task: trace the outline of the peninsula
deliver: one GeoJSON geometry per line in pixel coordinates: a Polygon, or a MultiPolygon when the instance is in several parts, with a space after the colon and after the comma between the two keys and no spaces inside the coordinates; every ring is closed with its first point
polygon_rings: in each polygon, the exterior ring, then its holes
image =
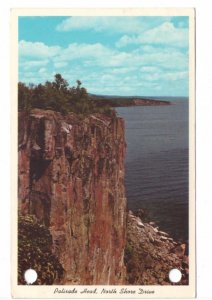
{"type": "Polygon", "coordinates": [[[95,102],[97,106],[108,105],[112,107],[119,107],[138,106],[154,106],[171,105],[171,101],[159,99],[156,99],[152,97],[131,96],[124,96],[126,97],[120,96],[110,96],[94,95],[90,94],[91,99],[95,102]]]}

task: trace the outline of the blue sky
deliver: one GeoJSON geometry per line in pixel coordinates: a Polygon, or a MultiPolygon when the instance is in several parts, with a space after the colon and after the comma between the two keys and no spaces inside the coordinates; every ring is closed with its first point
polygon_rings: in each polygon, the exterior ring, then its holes
{"type": "Polygon", "coordinates": [[[173,96],[188,96],[188,17],[151,17],[144,17],[19,17],[19,80],[28,83],[41,83],[47,80],[53,80],[54,74],[59,73],[73,86],[78,78],[90,93],[114,95],[173,96]]]}

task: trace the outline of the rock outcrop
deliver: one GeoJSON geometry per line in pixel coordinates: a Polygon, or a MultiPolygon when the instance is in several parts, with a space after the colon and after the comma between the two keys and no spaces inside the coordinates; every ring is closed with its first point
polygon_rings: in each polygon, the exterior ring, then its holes
{"type": "Polygon", "coordinates": [[[128,213],[127,220],[127,239],[125,255],[125,260],[127,271],[127,280],[128,284],[143,285],[172,285],[169,279],[169,272],[173,269],[177,269],[181,271],[182,275],[182,279],[176,284],[181,285],[188,285],[189,281],[189,259],[186,253],[186,245],[184,244],[178,243],[171,238],[166,232],[160,231],[158,227],[152,222],[147,222],[141,210],[140,214],[142,219],[131,212],[128,213]]]}
{"type": "Polygon", "coordinates": [[[125,280],[124,252],[126,236],[126,203],[124,183],[124,162],[125,148],[124,123],[121,118],[98,115],[92,115],[82,118],[73,114],[64,117],[60,113],[35,109],[29,114],[19,112],[19,150],[18,155],[19,187],[18,191],[19,201],[19,211],[22,215],[31,214],[44,223],[50,230],[53,241],[53,252],[57,256],[65,271],[65,275],[62,284],[123,284],[125,280]]]}

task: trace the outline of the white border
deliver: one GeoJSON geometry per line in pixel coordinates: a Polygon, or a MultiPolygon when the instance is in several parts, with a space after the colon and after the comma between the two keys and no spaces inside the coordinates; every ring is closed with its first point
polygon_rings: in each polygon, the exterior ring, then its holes
{"type": "MultiPolygon", "coordinates": [[[[206,0],[144,0],[110,0],[98,2],[95,0],[79,0],[75,3],[70,0],[51,1],[51,7],[69,7],[73,6],[84,7],[100,6],[104,7],[108,6],[112,7],[116,6],[131,7],[155,7],[153,6],[162,7],[166,6],[173,7],[196,7],[197,19],[197,100],[196,104],[197,120],[197,299],[212,299],[211,278],[212,263],[211,256],[212,251],[211,234],[211,225],[210,225],[212,206],[211,172],[212,158],[212,141],[211,137],[212,119],[212,91],[211,87],[212,77],[212,70],[210,61],[212,50],[212,43],[211,34],[212,22],[210,6],[210,1],[206,0]]],[[[9,0],[2,1],[0,11],[0,34],[2,42],[0,59],[1,63],[0,82],[1,91],[0,128],[0,138],[1,142],[0,153],[0,232],[2,245],[0,248],[0,299],[11,299],[10,290],[10,187],[10,174],[9,170],[10,160],[10,101],[9,97],[10,93],[9,82],[9,13],[11,7],[46,7],[50,5],[49,0],[9,0]]]]}
{"type": "MultiPolygon", "coordinates": [[[[189,151],[189,242],[189,286],[128,286],[128,289],[132,289],[136,290],[136,294],[131,294],[130,297],[135,299],[140,298],[157,298],[170,297],[174,298],[195,297],[195,205],[195,134],[194,130],[195,120],[195,74],[194,55],[195,51],[194,36],[194,21],[195,13],[194,9],[170,8],[156,8],[152,9],[146,8],[141,9],[137,8],[124,9],[120,8],[112,9],[103,9],[99,8],[91,9],[75,9],[16,9],[12,10],[11,15],[12,21],[11,26],[11,36],[12,62],[11,66],[12,82],[11,91],[12,89],[12,116],[13,124],[12,128],[11,141],[14,146],[12,150],[12,166],[13,170],[12,175],[12,231],[12,244],[13,256],[11,257],[12,265],[12,295],[17,298],[26,297],[32,298],[36,297],[57,298],[68,298],[72,297],[78,299],[82,298],[80,293],[84,288],[84,286],[75,286],[76,288],[79,292],[71,295],[67,293],[57,294],[54,293],[56,286],[25,286],[17,285],[17,199],[17,121],[17,93],[18,71],[18,16],[67,16],[72,15],[85,16],[89,15],[106,16],[158,16],[189,16],[189,151]],[[139,288],[146,290],[153,290],[155,294],[138,294],[139,288]]],[[[96,286],[99,294],[87,294],[85,298],[111,298],[111,295],[106,294],[102,295],[100,292],[104,286],[96,286]]],[[[129,294],[124,294],[120,295],[120,291],[124,286],[109,286],[116,289],[118,293],[112,297],[119,299],[122,298],[129,298],[129,294]]],[[[57,286],[61,288],[69,289],[75,287],[73,286],[57,286]]]]}

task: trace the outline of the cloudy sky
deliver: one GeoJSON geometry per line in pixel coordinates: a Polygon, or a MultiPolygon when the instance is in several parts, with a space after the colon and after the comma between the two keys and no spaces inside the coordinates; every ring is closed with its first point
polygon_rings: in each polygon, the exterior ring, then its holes
{"type": "Polygon", "coordinates": [[[53,80],[54,74],[59,73],[73,86],[78,78],[90,93],[114,95],[173,96],[188,96],[188,17],[19,17],[19,80],[26,83],[41,83],[47,80],[53,80]]]}

